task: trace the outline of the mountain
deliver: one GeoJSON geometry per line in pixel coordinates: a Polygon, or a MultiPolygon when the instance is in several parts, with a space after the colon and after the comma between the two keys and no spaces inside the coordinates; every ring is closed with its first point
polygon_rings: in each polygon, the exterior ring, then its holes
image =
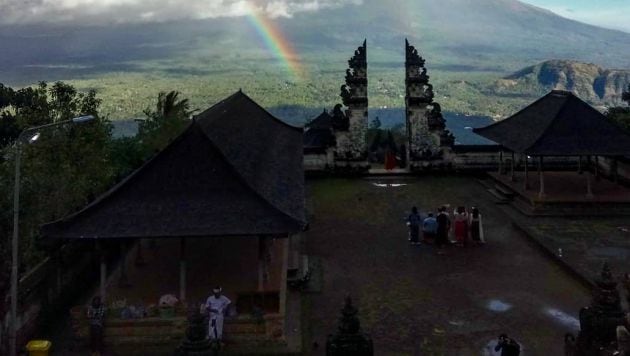
{"type": "Polygon", "coordinates": [[[621,95],[627,89],[630,82],[630,70],[622,70],[606,69],[594,64],[565,60],[550,60],[523,69],[496,82],[494,88],[497,93],[544,93],[554,89],[566,90],[571,91],[581,98],[597,105],[609,106],[622,105],[621,95]]]}
{"type": "MultiPolygon", "coordinates": [[[[305,60],[317,52],[345,57],[364,38],[368,38],[370,48],[396,52],[375,60],[376,65],[391,61],[400,62],[404,38],[408,37],[437,68],[483,69],[494,68],[507,71],[552,58],[561,58],[590,62],[609,67],[630,67],[630,33],[604,29],[563,18],[543,9],[514,0],[449,0],[433,1],[397,0],[395,7],[389,1],[365,0],[362,5],[350,5],[342,8],[321,10],[315,13],[300,13],[291,18],[280,18],[275,21],[305,60]]],[[[115,24],[107,26],[30,25],[0,26],[0,76],[16,76],[13,72],[57,70],[72,74],[68,69],[86,72],[85,68],[127,70],[133,69],[126,63],[130,61],[163,59],[198,52],[220,54],[224,51],[236,51],[248,48],[264,48],[245,17],[137,24],[115,24]]]]}
{"type": "Polygon", "coordinates": [[[481,68],[491,66],[515,70],[514,63],[532,63],[554,58],[561,58],[585,61],[613,67],[630,67],[630,33],[600,28],[564,18],[546,10],[514,0],[447,0],[433,1],[399,0],[394,3],[378,0],[366,0],[363,6],[324,11],[317,16],[299,15],[295,19],[301,29],[292,27],[291,33],[310,33],[315,30],[323,37],[331,40],[356,42],[358,38],[367,37],[371,45],[400,50],[403,38],[408,37],[431,60],[450,64],[471,65],[481,68]]]}
{"type": "MultiPolygon", "coordinates": [[[[603,68],[630,68],[630,33],[600,28],[560,17],[549,11],[514,0],[398,0],[394,2],[379,0],[363,0],[362,4],[295,14],[292,18],[276,18],[275,23],[299,56],[307,75],[301,78],[292,77],[282,59],[277,57],[248,18],[241,17],[149,23],[80,26],[47,24],[0,26],[0,83],[18,87],[42,80],[67,80],[82,90],[94,88],[104,100],[102,109],[114,119],[139,117],[160,91],[179,90],[195,108],[204,108],[241,88],[266,107],[280,109],[290,106],[300,107],[291,122],[304,121],[311,109],[329,108],[339,101],[338,94],[349,56],[363,39],[367,37],[370,84],[370,103],[376,108],[398,108],[404,106],[404,39],[408,38],[427,60],[427,67],[437,96],[445,111],[501,117],[517,109],[541,93],[549,84],[539,85],[536,81],[516,80],[511,89],[494,82],[521,69],[555,58],[590,63],[603,68]]],[[[606,79],[593,80],[592,99],[603,93],[601,100],[614,99],[622,80],[612,71],[592,69],[589,76],[606,79]]],[[[567,71],[567,85],[576,82],[567,71]]]]}

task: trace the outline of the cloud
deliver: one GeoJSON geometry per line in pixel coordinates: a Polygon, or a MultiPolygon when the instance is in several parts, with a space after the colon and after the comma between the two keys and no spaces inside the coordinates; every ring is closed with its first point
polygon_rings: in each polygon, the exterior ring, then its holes
{"type": "Polygon", "coordinates": [[[596,7],[578,8],[562,6],[545,6],[543,7],[563,17],[589,24],[606,28],[615,29],[627,32],[630,32],[630,23],[627,14],[630,13],[630,4],[623,4],[613,7],[596,7]]]}
{"type": "Polygon", "coordinates": [[[229,17],[246,15],[252,11],[260,11],[271,17],[290,17],[301,12],[313,12],[323,9],[340,7],[352,4],[356,5],[361,4],[364,0],[0,0],[0,24],[49,23],[96,24],[140,22],[155,22],[186,19],[203,19],[221,17],[229,17]]]}
{"type": "Polygon", "coordinates": [[[630,13],[630,5],[623,5],[613,9],[609,8],[576,10],[572,11],[565,11],[560,13],[562,16],[590,24],[607,28],[622,30],[626,32],[630,32],[630,23],[626,14],[630,13]]]}

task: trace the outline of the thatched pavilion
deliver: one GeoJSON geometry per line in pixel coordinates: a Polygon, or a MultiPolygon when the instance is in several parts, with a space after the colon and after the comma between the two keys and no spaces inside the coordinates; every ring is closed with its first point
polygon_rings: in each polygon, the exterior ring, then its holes
{"type": "MultiPolygon", "coordinates": [[[[598,158],[603,157],[614,159],[630,155],[630,135],[624,131],[598,111],[568,91],[554,90],[510,117],[506,119],[483,128],[474,129],[474,132],[499,144],[505,149],[512,152],[511,166],[511,181],[514,181],[514,154],[521,154],[525,169],[522,192],[528,192],[531,184],[528,173],[529,159],[537,161],[539,179],[537,197],[540,201],[546,199],[553,191],[546,191],[544,162],[544,158],[551,158],[568,160],[572,159],[579,162],[579,170],[581,174],[584,159],[588,162],[597,175],[600,169],[598,158]]],[[[549,177],[558,181],[555,186],[565,189],[570,182],[579,176],[549,172],[549,177]]],[[[594,198],[591,173],[587,172],[583,187],[586,200],[594,198]]],[[[612,177],[616,174],[613,168],[612,177]]],[[[576,196],[580,194],[576,192],[572,192],[576,196]]]]}
{"type": "MultiPolygon", "coordinates": [[[[257,293],[273,294],[279,309],[274,311],[283,315],[286,298],[286,275],[291,236],[300,233],[305,227],[302,129],[290,126],[274,117],[240,91],[196,116],[186,130],[166,148],[120,183],[79,212],[42,227],[44,237],[94,243],[156,240],[169,247],[168,254],[159,264],[173,266],[159,276],[157,285],[142,285],[144,278],[134,281],[134,288],[150,293],[156,300],[163,291],[178,290],[180,300],[189,301],[188,290],[199,291],[199,286],[192,285],[188,280],[205,284],[202,289],[208,292],[213,285],[222,284],[235,305],[239,305],[239,298],[248,298],[257,293]],[[198,270],[189,270],[195,266],[205,266],[198,270]],[[179,268],[172,262],[179,260],[179,268]]],[[[107,266],[102,258],[100,294],[105,297],[107,266]]],[[[149,266],[145,269],[154,274],[163,273],[149,266]]],[[[204,296],[197,292],[194,301],[204,296]]]]}

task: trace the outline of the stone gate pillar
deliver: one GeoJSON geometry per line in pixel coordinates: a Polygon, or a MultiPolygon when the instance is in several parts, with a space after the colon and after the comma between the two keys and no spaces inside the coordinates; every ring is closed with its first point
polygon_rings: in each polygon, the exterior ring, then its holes
{"type": "Polygon", "coordinates": [[[442,115],[440,105],[433,101],[434,96],[433,87],[429,82],[425,61],[418,53],[418,51],[405,40],[405,46],[406,60],[405,64],[406,72],[405,80],[406,90],[405,102],[406,106],[406,124],[408,139],[408,163],[410,170],[418,170],[436,168],[442,168],[449,165],[451,149],[454,142],[454,136],[446,129],[445,120],[442,115]]]}
{"type": "Polygon", "coordinates": [[[367,74],[367,50],[366,41],[355,51],[353,58],[348,61],[349,67],[346,71],[345,84],[341,86],[341,96],[343,104],[336,105],[333,111],[333,126],[336,142],[334,151],[335,169],[359,172],[369,169],[367,157],[368,98],[367,87],[368,83],[367,74]]]}

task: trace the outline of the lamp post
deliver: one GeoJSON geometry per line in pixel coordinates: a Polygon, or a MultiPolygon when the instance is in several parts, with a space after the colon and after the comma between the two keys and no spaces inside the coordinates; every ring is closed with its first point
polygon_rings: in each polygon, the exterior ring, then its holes
{"type": "Polygon", "coordinates": [[[53,123],[34,127],[27,128],[20,133],[15,144],[15,169],[14,192],[13,217],[12,254],[11,283],[11,304],[10,327],[10,356],[17,356],[17,323],[18,269],[18,246],[19,224],[19,209],[21,146],[25,142],[30,144],[36,141],[40,136],[40,131],[46,129],[68,124],[74,124],[88,122],[95,118],[91,115],[77,117],[67,120],[53,123]]]}

